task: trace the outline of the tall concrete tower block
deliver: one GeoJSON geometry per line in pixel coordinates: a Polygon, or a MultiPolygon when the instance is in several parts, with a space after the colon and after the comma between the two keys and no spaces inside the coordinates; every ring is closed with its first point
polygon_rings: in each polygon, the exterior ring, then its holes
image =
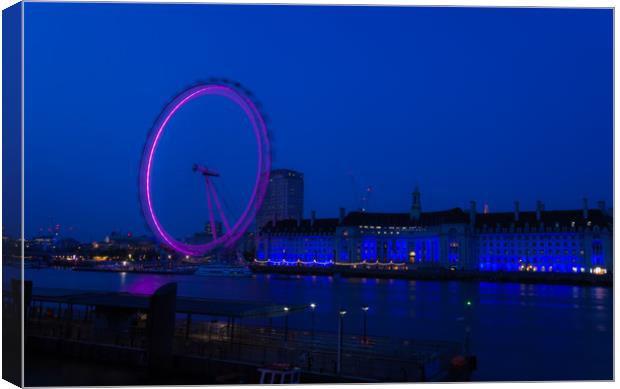
{"type": "Polygon", "coordinates": [[[303,173],[287,169],[279,169],[271,171],[269,184],[263,204],[256,217],[256,224],[258,229],[262,228],[268,222],[275,222],[279,220],[285,220],[294,219],[299,221],[303,218],[304,196],[304,182],[303,173]]]}

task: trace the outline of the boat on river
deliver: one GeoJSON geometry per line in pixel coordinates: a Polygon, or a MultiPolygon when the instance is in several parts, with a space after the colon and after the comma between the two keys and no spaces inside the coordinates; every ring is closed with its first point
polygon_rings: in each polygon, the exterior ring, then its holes
{"type": "Polygon", "coordinates": [[[178,265],[174,266],[154,265],[146,266],[142,264],[136,264],[125,261],[121,262],[108,264],[98,264],[94,266],[74,266],[71,270],[78,271],[103,272],[132,273],[153,274],[176,275],[190,275],[195,273],[198,267],[190,265],[178,265]]]}
{"type": "Polygon", "coordinates": [[[221,277],[251,277],[253,274],[249,267],[242,265],[231,264],[217,263],[210,263],[206,264],[200,265],[194,275],[200,276],[221,277]]]}

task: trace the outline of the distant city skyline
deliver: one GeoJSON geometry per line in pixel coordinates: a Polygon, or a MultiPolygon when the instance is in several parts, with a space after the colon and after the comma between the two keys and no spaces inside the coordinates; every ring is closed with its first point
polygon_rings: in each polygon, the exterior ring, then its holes
{"type": "MultiPolygon", "coordinates": [[[[34,236],[51,223],[74,227],[73,236],[82,241],[100,239],[114,230],[140,235],[149,233],[140,213],[137,184],[138,166],[147,133],[163,106],[187,86],[215,75],[238,80],[251,89],[269,116],[275,168],[291,169],[305,174],[304,217],[314,209],[319,217],[337,217],[339,208],[357,209],[364,187],[374,189],[366,207],[372,212],[408,212],[412,192],[417,184],[423,194],[423,210],[466,209],[474,199],[481,213],[486,202],[491,211],[511,211],[516,199],[524,210],[533,210],[540,199],[547,209],[580,209],[585,196],[594,209],[599,199],[613,206],[613,89],[612,10],[597,9],[577,10],[565,9],[232,6],[216,5],[63,4],[27,3],[26,8],[31,23],[27,24],[25,106],[26,236],[34,236]]],[[[155,202],[164,224],[177,236],[188,236],[205,228],[204,188],[190,169],[195,162],[223,172],[218,184],[233,213],[244,204],[252,185],[255,162],[254,141],[243,116],[231,104],[206,98],[177,114],[156,157],[155,202]]]]}
{"type": "MultiPolygon", "coordinates": [[[[460,206],[448,207],[444,209],[422,209],[421,212],[427,212],[442,211],[455,208],[460,208],[465,212],[469,212],[471,208],[471,201],[475,203],[477,213],[481,214],[514,213],[516,209],[520,212],[535,212],[539,205],[545,211],[563,211],[568,210],[581,212],[585,207],[584,202],[586,203],[589,210],[599,210],[607,212],[613,211],[613,207],[604,200],[596,200],[585,197],[580,200],[580,206],[577,206],[564,209],[558,208],[550,208],[543,200],[537,200],[533,207],[524,208],[519,200],[514,201],[518,204],[513,203],[513,207],[509,209],[491,209],[488,202],[478,203],[476,200],[470,200],[469,207],[460,206]]],[[[29,238],[41,236],[58,234],[67,237],[74,238],[74,232],[80,228],[71,225],[65,226],[52,222],[52,224],[40,227],[37,233],[26,237],[29,238]]],[[[102,240],[113,234],[118,234],[130,236],[138,236],[151,235],[150,231],[141,231],[137,234],[130,230],[120,228],[116,228],[109,231],[102,236],[96,238],[93,240],[102,240]]],[[[310,210],[302,218],[309,221],[313,216],[319,218],[339,218],[340,208],[329,214],[317,215],[314,209],[310,210]]],[[[360,212],[372,214],[388,212],[389,211],[365,210],[359,207],[349,209],[341,207],[347,215],[350,212],[360,212]]],[[[198,230],[193,233],[198,234],[202,233],[209,236],[211,232],[209,223],[205,223],[203,230],[198,230]]],[[[412,211],[410,206],[408,209],[392,211],[398,213],[406,213],[412,211]]],[[[296,218],[290,217],[276,217],[275,220],[290,220],[296,218]]],[[[192,239],[196,237],[189,236],[178,236],[179,239],[192,239]]],[[[221,222],[217,222],[218,231],[221,231],[221,222]]]]}

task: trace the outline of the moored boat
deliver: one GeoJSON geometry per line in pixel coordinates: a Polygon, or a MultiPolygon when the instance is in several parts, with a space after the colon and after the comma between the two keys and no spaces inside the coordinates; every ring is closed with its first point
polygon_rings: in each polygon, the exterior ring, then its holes
{"type": "Polygon", "coordinates": [[[200,265],[194,275],[202,276],[223,277],[248,277],[252,276],[252,272],[247,266],[239,265],[233,265],[218,263],[211,263],[200,265]]]}

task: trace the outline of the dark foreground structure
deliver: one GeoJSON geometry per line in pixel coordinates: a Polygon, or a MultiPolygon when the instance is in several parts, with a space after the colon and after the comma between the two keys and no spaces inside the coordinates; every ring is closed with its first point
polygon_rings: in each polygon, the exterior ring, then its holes
{"type": "MultiPolygon", "coordinates": [[[[302,382],[388,382],[467,381],[476,361],[461,344],[454,342],[432,342],[342,333],[326,333],[288,329],[288,315],[309,313],[308,305],[284,305],[239,301],[200,299],[176,296],[176,284],[166,284],[152,295],[38,288],[33,288],[31,304],[25,309],[25,382],[26,386],[86,385],[258,383],[262,380],[274,379],[271,371],[289,371],[302,382]],[[272,318],[284,318],[285,328],[274,328],[272,318]]],[[[4,291],[4,306],[9,307],[16,303],[12,292],[4,291]]],[[[341,320],[346,312],[342,311],[335,314],[334,320],[341,320]]],[[[277,372],[275,382],[281,382],[277,372]]]]}

